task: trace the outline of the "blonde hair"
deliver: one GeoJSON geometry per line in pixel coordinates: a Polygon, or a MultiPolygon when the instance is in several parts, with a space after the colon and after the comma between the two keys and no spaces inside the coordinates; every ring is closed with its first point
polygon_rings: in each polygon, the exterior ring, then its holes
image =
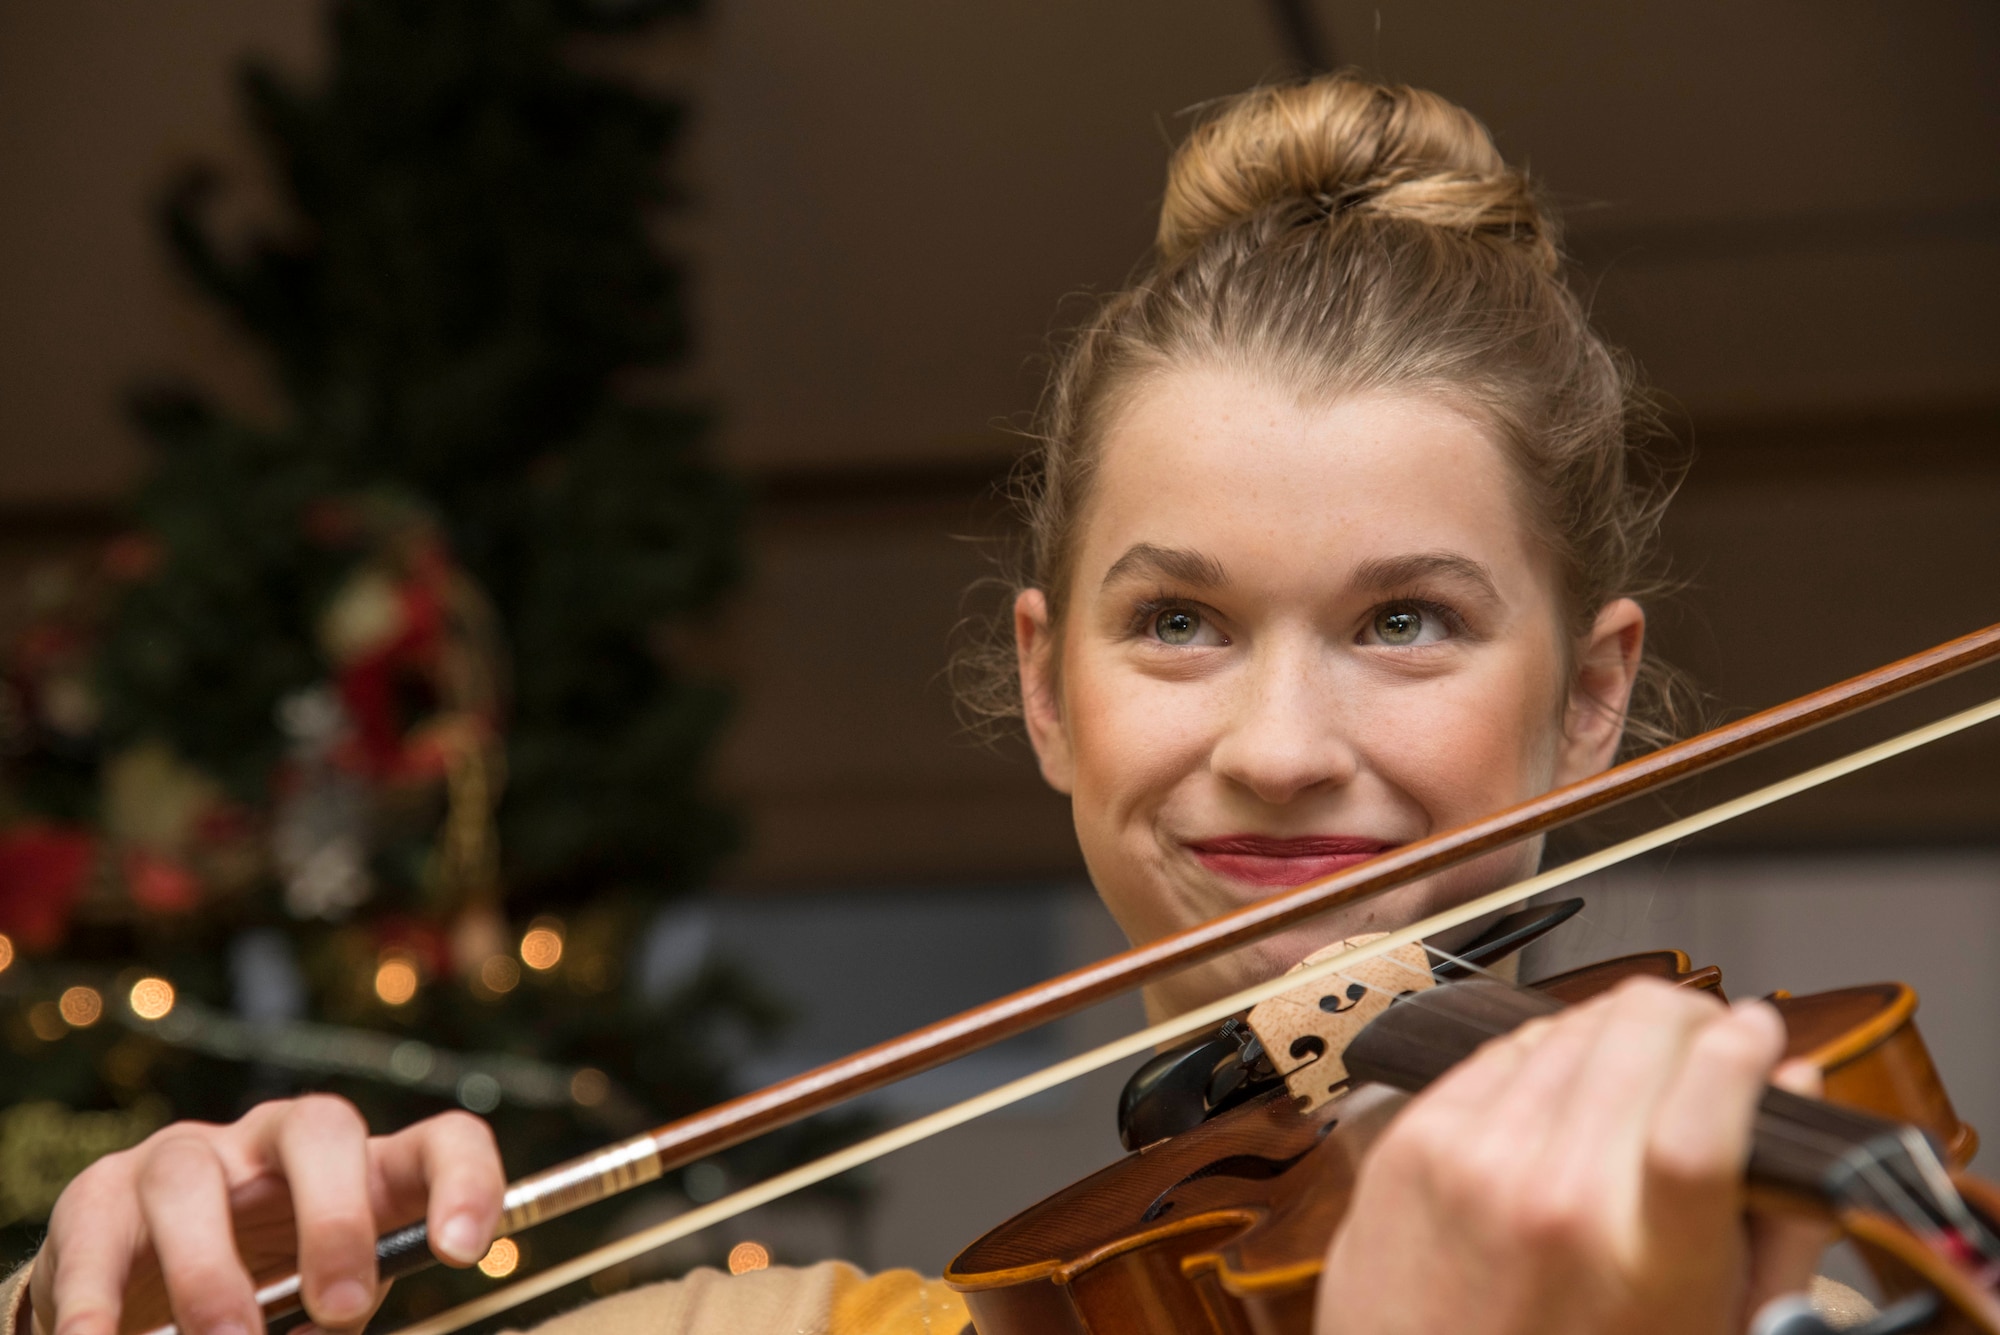
{"type": "MultiPolygon", "coordinates": [[[[1473,415],[1494,432],[1514,467],[1526,517],[1551,555],[1572,634],[1582,635],[1606,601],[1658,591],[1650,576],[1661,514],[1679,474],[1654,449],[1663,436],[1629,363],[1595,332],[1563,275],[1558,225],[1524,173],[1507,165],[1475,117],[1435,94],[1342,74],[1248,92],[1213,109],[1172,157],[1153,257],[1126,288],[1102,302],[1056,361],[1040,408],[1035,447],[1017,474],[1016,498],[1026,529],[1024,570],[1009,585],[1044,589],[1056,627],[1066,606],[1073,550],[1106,425],[1149,377],[1190,365],[1241,368],[1320,402],[1354,392],[1389,391],[1435,396],[1473,415]]],[[[975,719],[1018,718],[1021,706],[1010,620],[1003,611],[987,636],[954,660],[954,686],[975,719]]],[[[1676,678],[1649,657],[1629,716],[1628,739],[1660,741],[1673,733],[1676,678]]]]}

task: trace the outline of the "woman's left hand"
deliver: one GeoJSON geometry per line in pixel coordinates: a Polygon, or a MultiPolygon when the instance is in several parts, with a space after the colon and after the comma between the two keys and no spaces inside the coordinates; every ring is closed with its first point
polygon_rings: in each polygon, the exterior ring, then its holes
{"type": "MultiPolygon", "coordinates": [[[[1486,1045],[1406,1107],[1364,1160],[1352,1207],[1329,1252],[1318,1296],[1317,1335],[1636,1335],[1640,1332],[1707,1335],[1741,1331],[1764,1300],[1806,1287],[1829,1235],[1818,1221],[1744,1214],[1743,1177],[1755,1108],[1784,1051],[1784,1025],[1772,1007],[1757,1002],[1726,1008],[1708,996],[1643,980],[1486,1045]]],[[[1775,1084],[1817,1094],[1818,1072],[1796,1062],[1778,1070],[1775,1084]]]]}

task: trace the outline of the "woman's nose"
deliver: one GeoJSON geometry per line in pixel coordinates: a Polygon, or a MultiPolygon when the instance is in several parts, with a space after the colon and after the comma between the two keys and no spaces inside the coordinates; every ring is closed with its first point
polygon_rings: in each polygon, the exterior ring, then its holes
{"type": "Polygon", "coordinates": [[[1282,805],[1314,790],[1343,786],[1356,778],[1361,762],[1345,727],[1335,685],[1316,654],[1306,650],[1260,654],[1234,684],[1236,697],[1226,709],[1226,722],[1210,755],[1214,773],[1272,805],[1282,805]]]}

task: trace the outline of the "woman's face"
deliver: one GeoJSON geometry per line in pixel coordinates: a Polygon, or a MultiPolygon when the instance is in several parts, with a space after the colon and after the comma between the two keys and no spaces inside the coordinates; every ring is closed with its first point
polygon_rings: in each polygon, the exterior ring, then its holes
{"type": "MultiPolygon", "coordinates": [[[[1403,395],[1357,396],[1315,406],[1246,373],[1192,369],[1147,382],[1110,426],[1073,552],[1069,603],[1057,628],[1038,589],[1020,594],[1015,610],[1028,728],[1047,781],[1071,796],[1081,846],[1098,891],[1132,941],[1152,940],[1602,769],[1613,758],[1639,654],[1644,616],[1629,600],[1607,605],[1582,643],[1567,644],[1549,562],[1520,516],[1507,461],[1482,425],[1435,400],[1403,395]]],[[[1147,996],[1154,1013],[1176,1013],[1286,969],[1323,944],[1358,932],[1391,929],[1533,871],[1540,844],[1521,844],[1310,923],[1157,984],[1147,996]]]]}

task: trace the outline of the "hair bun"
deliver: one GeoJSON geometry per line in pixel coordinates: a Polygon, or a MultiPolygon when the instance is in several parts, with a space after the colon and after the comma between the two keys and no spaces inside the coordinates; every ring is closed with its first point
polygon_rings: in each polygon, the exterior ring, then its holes
{"type": "Polygon", "coordinates": [[[1343,73],[1289,86],[1259,88],[1228,101],[1199,125],[1172,158],[1156,243],[1163,259],[1172,263],[1192,253],[1208,238],[1259,216],[1289,210],[1319,217],[1359,214],[1400,218],[1459,232],[1503,235],[1526,246],[1541,266],[1554,271],[1558,262],[1554,222],[1542,212],[1525,175],[1507,166],[1483,125],[1464,109],[1421,89],[1379,84],[1343,73]]]}

